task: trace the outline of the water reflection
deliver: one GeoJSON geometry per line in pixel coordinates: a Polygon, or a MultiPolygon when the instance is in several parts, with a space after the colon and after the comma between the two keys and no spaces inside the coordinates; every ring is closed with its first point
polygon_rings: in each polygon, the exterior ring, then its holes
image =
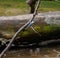
{"type": "Polygon", "coordinates": [[[6,53],[3,58],[60,58],[60,48],[59,50],[60,47],[56,47],[50,48],[52,47],[49,47],[45,48],[31,48],[21,49],[17,50],[19,49],[15,50],[11,51],[13,50],[11,50],[6,53]]]}

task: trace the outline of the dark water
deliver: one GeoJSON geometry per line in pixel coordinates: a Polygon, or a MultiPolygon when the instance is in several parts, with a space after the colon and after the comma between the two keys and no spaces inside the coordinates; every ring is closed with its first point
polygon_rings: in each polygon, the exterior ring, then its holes
{"type": "Polygon", "coordinates": [[[34,48],[30,49],[32,48],[20,49],[10,50],[5,54],[4,54],[3,58],[60,58],[60,47],[59,46],[56,46],[52,47],[46,47],[38,48],[34,48]]]}

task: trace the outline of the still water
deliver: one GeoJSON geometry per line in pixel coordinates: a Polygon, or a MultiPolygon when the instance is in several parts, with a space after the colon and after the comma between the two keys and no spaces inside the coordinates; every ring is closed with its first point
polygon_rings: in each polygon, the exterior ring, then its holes
{"type": "Polygon", "coordinates": [[[60,58],[60,47],[58,46],[54,46],[56,47],[48,47],[36,48],[32,48],[20,49],[14,49],[16,50],[12,49],[14,50],[10,50],[5,54],[4,54],[3,58],[60,58]]]}

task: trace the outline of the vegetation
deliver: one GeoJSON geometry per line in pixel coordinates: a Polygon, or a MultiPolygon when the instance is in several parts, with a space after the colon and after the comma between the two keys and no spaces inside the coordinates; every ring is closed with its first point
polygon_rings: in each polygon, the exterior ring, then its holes
{"type": "MultiPolygon", "coordinates": [[[[5,15],[6,16],[10,15],[8,16],[12,15],[16,15],[29,13],[29,9],[30,10],[28,5],[26,4],[26,0],[0,0],[0,16],[4,15],[3,16],[5,15]]],[[[39,9],[39,12],[43,12],[52,11],[59,11],[60,9],[60,1],[41,1],[41,5],[39,9]]]]}
{"type": "MultiPolygon", "coordinates": [[[[34,38],[36,37],[30,35],[36,35],[37,34],[38,35],[39,33],[42,37],[47,36],[47,38],[49,34],[50,37],[55,36],[53,37],[58,36],[56,37],[60,36],[59,33],[60,35],[60,27],[58,26],[50,26],[46,25],[42,27],[37,25],[33,27],[35,28],[34,29],[38,32],[38,34],[34,32],[31,28],[27,29],[28,30],[22,31],[19,35],[19,37],[31,37],[29,38],[34,37],[34,38]]],[[[12,28],[7,28],[9,29],[2,31],[4,30],[1,31],[0,29],[0,33],[1,33],[3,34],[1,34],[3,38],[9,39],[14,35],[16,31],[13,31],[16,29],[12,28]],[[4,31],[5,31],[6,32],[4,32],[4,31]],[[3,33],[2,33],[2,32],[3,32],[3,33]]]]}

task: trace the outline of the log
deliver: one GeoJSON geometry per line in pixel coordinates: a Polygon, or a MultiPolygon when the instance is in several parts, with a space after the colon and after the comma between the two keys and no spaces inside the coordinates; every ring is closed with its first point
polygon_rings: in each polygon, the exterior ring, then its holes
{"type": "MultiPolygon", "coordinates": [[[[7,38],[10,39],[18,29],[31,19],[33,14],[27,14],[25,15],[12,16],[4,16],[0,17],[0,31],[1,37],[7,38]]],[[[39,26],[50,25],[48,26],[52,25],[56,26],[54,25],[59,26],[60,24],[60,12],[48,12],[44,13],[40,13],[36,16],[34,20],[35,22],[33,25],[39,26]]]]}
{"type": "MultiPolygon", "coordinates": [[[[20,27],[24,24],[29,20],[32,18],[32,14],[27,14],[25,15],[12,16],[4,16],[0,17],[0,30],[4,30],[3,29],[5,30],[9,28],[15,28],[20,27]]],[[[39,25],[42,23],[45,24],[45,23],[49,24],[53,24],[60,25],[59,22],[60,24],[60,20],[59,20],[60,18],[60,14],[58,12],[56,16],[56,14],[53,13],[55,12],[51,13],[40,13],[36,16],[34,20],[35,20],[35,23],[39,23],[36,25],[40,24],[39,25]],[[50,21],[50,22],[49,23],[49,21],[50,21]]]]}

